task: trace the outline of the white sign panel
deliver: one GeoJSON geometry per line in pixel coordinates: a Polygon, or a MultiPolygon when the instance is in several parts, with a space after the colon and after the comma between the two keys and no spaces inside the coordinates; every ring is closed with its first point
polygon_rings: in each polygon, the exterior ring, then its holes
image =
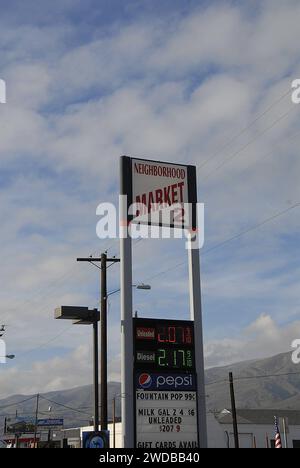
{"type": "Polygon", "coordinates": [[[188,392],[182,391],[170,392],[168,391],[158,392],[138,390],[136,394],[136,421],[137,435],[136,448],[162,449],[171,448],[198,448],[197,429],[197,413],[196,392],[188,392]]]}
{"type": "Polygon", "coordinates": [[[182,373],[176,373],[146,372],[138,371],[136,374],[136,448],[162,449],[171,448],[198,448],[198,435],[197,394],[196,376],[194,374],[182,373]]]}
{"type": "Polygon", "coordinates": [[[188,167],[185,166],[146,160],[132,159],[132,201],[136,206],[132,214],[136,223],[176,227],[180,228],[185,227],[190,227],[190,220],[188,206],[189,201],[188,180],[188,167]]]}

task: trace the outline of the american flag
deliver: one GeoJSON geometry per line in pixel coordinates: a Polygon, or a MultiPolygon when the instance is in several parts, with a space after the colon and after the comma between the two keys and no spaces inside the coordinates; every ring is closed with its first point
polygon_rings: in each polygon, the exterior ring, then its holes
{"type": "Polygon", "coordinates": [[[278,424],[278,420],[276,416],[275,419],[275,448],[278,449],[282,449],[282,445],[281,436],[278,424]]]}

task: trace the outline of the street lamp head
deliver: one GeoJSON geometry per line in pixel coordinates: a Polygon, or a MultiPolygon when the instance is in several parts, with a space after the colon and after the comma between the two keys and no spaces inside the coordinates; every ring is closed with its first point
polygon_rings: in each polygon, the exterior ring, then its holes
{"type": "Polygon", "coordinates": [[[6,355],[6,358],[12,360],[15,358],[15,355],[6,355]]]}
{"type": "Polygon", "coordinates": [[[146,285],[148,284],[140,283],[142,284],[138,284],[136,288],[139,290],[151,290],[151,285],[146,285]]]}
{"type": "Polygon", "coordinates": [[[55,309],[55,316],[54,314],[55,319],[66,320],[73,320],[74,323],[77,324],[91,325],[92,324],[100,319],[99,312],[97,309],[90,310],[88,307],[68,306],[62,306],[55,309]]]}

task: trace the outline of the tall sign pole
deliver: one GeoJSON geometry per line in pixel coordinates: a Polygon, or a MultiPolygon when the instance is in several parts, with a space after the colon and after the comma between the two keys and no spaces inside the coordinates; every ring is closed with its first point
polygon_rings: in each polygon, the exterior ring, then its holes
{"type": "Polygon", "coordinates": [[[194,322],[194,331],[197,338],[195,341],[195,352],[196,370],[198,386],[198,393],[197,397],[198,401],[198,413],[199,435],[199,442],[200,448],[207,448],[206,407],[205,382],[204,362],[203,343],[202,313],[201,302],[200,271],[199,249],[189,248],[189,271],[190,293],[190,310],[191,318],[194,322]]]}
{"type": "Polygon", "coordinates": [[[201,288],[200,258],[199,241],[198,228],[199,230],[199,220],[197,216],[197,196],[196,167],[190,167],[189,170],[191,179],[196,182],[189,187],[189,198],[193,200],[194,205],[192,208],[193,225],[195,238],[189,241],[188,257],[189,271],[190,303],[190,317],[193,322],[194,320],[195,346],[196,371],[198,387],[198,413],[199,435],[199,442],[200,448],[207,448],[207,432],[206,409],[205,378],[204,355],[203,330],[201,288]]]}
{"type": "Polygon", "coordinates": [[[134,448],[134,407],[133,368],[133,340],[132,301],[132,242],[128,230],[129,226],[128,221],[128,209],[132,202],[129,196],[132,192],[131,158],[124,156],[121,159],[121,181],[120,214],[120,232],[121,286],[121,390],[122,396],[121,400],[122,404],[122,435],[124,448],[134,448]],[[123,197],[127,194],[127,200],[123,197]]]}

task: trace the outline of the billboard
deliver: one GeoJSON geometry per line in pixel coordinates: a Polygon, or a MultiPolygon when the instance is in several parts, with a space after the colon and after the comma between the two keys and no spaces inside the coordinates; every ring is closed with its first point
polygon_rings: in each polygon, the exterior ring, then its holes
{"type": "Polygon", "coordinates": [[[6,419],[6,426],[5,430],[6,434],[23,434],[34,433],[35,431],[35,418],[33,417],[25,417],[27,416],[21,417],[22,416],[14,418],[6,419]]]}
{"type": "Polygon", "coordinates": [[[194,166],[182,165],[156,161],[124,157],[124,163],[128,164],[127,173],[129,176],[126,181],[127,186],[125,191],[129,198],[128,205],[130,222],[147,225],[189,229],[196,227],[196,203],[197,199],[196,188],[196,170],[194,166]]]}
{"type": "Polygon", "coordinates": [[[54,428],[63,427],[64,425],[64,419],[55,419],[51,418],[49,419],[38,419],[37,425],[39,426],[37,427],[44,427],[48,429],[50,428],[54,428]]]}

